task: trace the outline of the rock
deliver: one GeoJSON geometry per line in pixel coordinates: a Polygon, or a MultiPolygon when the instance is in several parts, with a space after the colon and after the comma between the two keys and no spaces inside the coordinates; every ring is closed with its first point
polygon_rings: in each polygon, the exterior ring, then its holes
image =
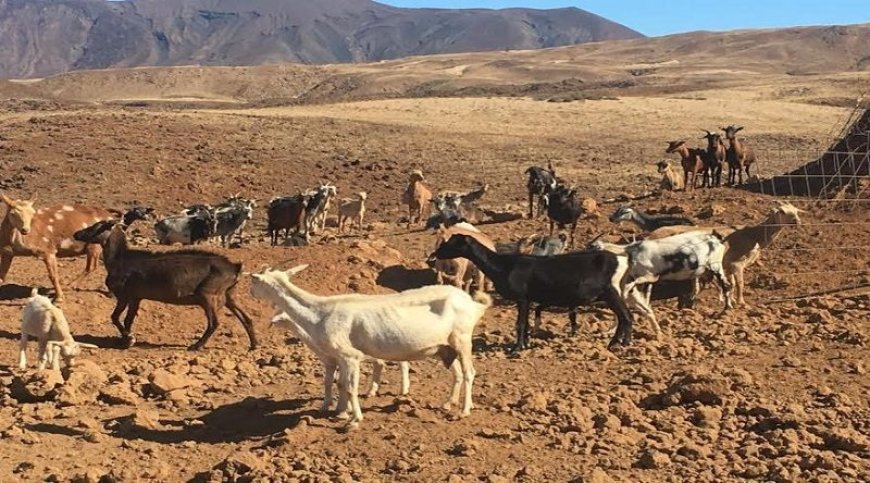
{"type": "Polygon", "coordinates": [[[194,381],[185,375],[172,373],[164,369],[156,369],[149,377],[149,384],[152,390],[159,395],[165,395],[169,392],[194,386],[194,381]]]}
{"type": "Polygon", "coordinates": [[[35,371],[30,371],[20,376],[14,377],[11,387],[11,396],[19,402],[25,403],[42,402],[55,399],[59,390],[63,385],[64,381],[60,372],[52,370],[39,370],[35,371]]]}
{"type": "Polygon", "coordinates": [[[870,438],[863,434],[850,428],[834,428],[817,432],[816,435],[822,439],[826,448],[830,450],[836,450],[859,454],[870,450],[870,438]]]}
{"type": "Polygon", "coordinates": [[[647,407],[659,405],[665,407],[680,405],[689,405],[695,403],[700,403],[706,405],[722,405],[725,398],[730,393],[728,381],[722,377],[701,371],[690,371],[685,373],[679,373],[675,375],[665,392],[657,397],[649,398],[644,402],[647,407]]]}
{"type": "Polygon", "coordinates": [[[700,446],[693,443],[689,443],[678,449],[677,454],[685,457],[691,460],[695,460],[703,458],[708,458],[712,453],[709,447],[704,446],[700,446]]]}
{"type": "Polygon", "coordinates": [[[697,426],[707,428],[718,428],[722,418],[722,410],[718,408],[714,407],[701,406],[694,411],[693,420],[697,426]]]}
{"type": "Polygon", "coordinates": [[[586,476],[575,479],[578,483],[612,483],[614,480],[603,470],[599,468],[595,468],[586,476]]]}
{"type": "Polygon", "coordinates": [[[640,468],[649,469],[661,469],[671,465],[671,458],[666,454],[660,451],[653,449],[646,449],[641,455],[637,462],[637,466],[640,468]]]}
{"type": "Polygon", "coordinates": [[[477,453],[478,448],[479,444],[471,440],[457,440],[449,451],[448,450],[449,454],[456,456],[471,456],[477,453]]]}
{"type": "Polygon", "coordinates": [[[516,405],[520,408],[538,411],[546,411],[549,398],[549,392],[541,390],[531,393],[524,394],[516,405]]]}
{"type": "Polygon", "coordinates": [[[143,408],[139,408],[126,418],[131,430],[157,430],[162,429],[162,425],[159,421],[159,412],[143,408]]]}
{"type": "Polygon", "coordinates": [[[254,481],[253,473],[260,471],[264,468],[264,463],[262,459],[250,451],[244,451],[233,454],[216,465],[213,470],[220,473],[223,477],[223,481],[254,481]],[[242,479],[247,475],[251,477],[242,479]]]}
{"type": "Polygon", "coordinates": [[[100,391],[99,398],[109,404],[114,405],[123,405],[136,406],[139,402],[139,396],[131,390],[128,384],[125,383],[106,386],[100,391]]]}
{"type": "Polygon", "coordinates": [[[65,368],[63,371],[66,378],[66,382],[59,392],[58,401],[65,405],[71,406],[84,404],[95,401],[101,389],[108,379],[106,374],[95,362],[88,360],[78,360],[74,366],[65,368]]]}
{"type": "Polygon", "coordinates": [[[708,219],[712,218],[717,217],[723,214],[727,211],[723,205],[716,203],[712,203],[705,207],[700,211],[698,212],[697,217],[701,219],[708,219]]]}

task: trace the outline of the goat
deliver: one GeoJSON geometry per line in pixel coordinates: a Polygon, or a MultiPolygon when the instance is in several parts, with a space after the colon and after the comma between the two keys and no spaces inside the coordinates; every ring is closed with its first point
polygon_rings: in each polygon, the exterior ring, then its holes
{"type": "Polygon", "coordinates": [[[627,265],[611,253],[585,251],[547,257],[539,257],[515,254],[499,254],[483,245],[470,235],[455,234],[430,255],[430,259],[452,259],[461,257],[469,259],[494,283],[495,289],[503,298],[517,303],[518,313],[516,325],[517,340],[515,350],[527,349],[529,342],[529,313],[531,304],[536,303],[543,307],[562,307],[571,309],[572,328],[576,326],[576,308],[600,300],[606,302],[618,319],[616,332],[608,347],[612,347],[618,343],[630,344],[633,319],[621,295],[620,284],[627,265]]]}
{"type": "Polygon", "coordinates": [[[666,226],[685,225],[695,225],[689,218],[670,215],[650,215],[630,207],[624,206],[619,208],[610,216],[609,220],[613,223],[618,223],[622,221],[631,221],[646,232],[650,232],[666,226]]]}
{"type": "Polygon", "coordinates": [[[242,266],[221,255],[201,250],[182,250],[163,252],[155,252],[131,249],[128,245],[124,225],[113,221],[102,221],[76,233],[75,238],[81,242],[102,244],[104,249],[104,263],[108,273],[105,284],[116,299],[116,306],[111,315],[112,322],[119,331],[126,346],[130,347],[136,342],[132,332],[132,326],[142,300],[151,300],[174,305],[200,306],[204,310],[208,326],[203,334],[189,349],[197,350],[203,347],[219,325],[218,312],[221,307],[225,307],[239,319],[248,335],[251,349],[256,348],[257,342],[252,321],[238,305],[235,299],[235,292],[242,266]],[[126,317],[122,326],[119,319],[126,310],[126,317]]]}
{"type": "Polygon", "coordinates": [[[708,143],[706,151],[704,153],[704,187],[721,187],[721,179],[722,167],[726,159],[726,149],[720,134],[704,130],[707,134],[700,139],[706,139],[708,143]]]}
{"type": "Polygon", "coordinates": [[[215,236],[217,229],[217,223],[214,209],[209,205],[196,204],[186,207],[180,214],[168,216],[154,224],[154,229],[159,243],[163,245],[171,245],[177,243],[184,245],[190,245],[205,241],[215,236]]]}
{"type": "Polygon", "coordinates": [[[60,356],[64,359],[67,366],[73,366],[75,357],[80,354],[82,348],[97,349],[96,345],[76,342],[71,335],[68,322],[62,310],[54,305],[47,297],[38,294],[38,290],[34,287],[21,315],[21,329],[19,359],[19,369],[26,369],[27,365],[26,353],[28,337],[37,338],[39,349],[39,369],[43,369],[48,362],[54,370],[59,370],[60,356]]]}
{"type": "Polygon", "coordinates": [[[662,179],[660,183],[660,189],[667,191],[677,191],[684,190],[685,186],[683,178],[679,176],[678,172],[673,168],[667,160],[661,160],[656,163],[657,172],[662,175],[662,179]]]}
{"type": "Polygon", "coordinates": [[[297,234],[304,234],[307,240],[308,233],[305,227],[306,220],[305,216],[308,199],[305,195],[301,195],[273,198],[269,203],[267,209],[267,231],[270,237],[271,243],[271,247],[277,245],[280,231],[284,229],[284,238],[286,242],[289,238],[291,229],[295,229],[297,234]]]}
{"type": "Polygon", "coordinates": [[[720,234],[714,231],[711,235],[701,232],[691,232],[656,240],[645,240],[622,246],[596,241],[591,245],[597,249],[628,257],[629,265],[624,277],[622,293],[635,299],[652,320],[658,334],[660,331],[654,314],[649,306],[650,296],[641,302],[632,292],[637,285],[654,283],[660,280],[695,280],[709,272],[713,274],[725,296],[725,311],[732,308],[729,297],[731,286],[726,277],[723,266],[723,259],[726,247],[720,234]]]}
{"type": "Polygon", "coordinates": [[[227,249],[232,241],[233,236],[238,235],[240,245],[243,241],[243,230],[249,220],[253,219],[253,210],[256,206],[256,201],[242,198],[237,195],[227,198],[224,202],[216,206],[211,212],[214,219],[215,227],[215,235],[220,237],[221,245],[227,249]]]}
{"type": "Polygon", "coordinates": [[[460,222],[466,222],[463,212],[462,194],[454,192],[442,192],[430,200],[434,212],[429,218],[426,223],[426,229],[434,229],[443,225],[448,227],[460,222]]]}
{"type": "Polygon", "coordinates": [[[544,211],[541,207],[541,201],[547,199],[547,196],[556,188],[557,182],[555,171],[551,163],[548,162],[548,169],[537,166],[530,167],[524,172],[527,176],[527,186],[529,210],[529,218],[534,218],[533,201],[535,196],[539,197],[539,214],[544,211]]]}
{"type": "Polygon", "coordinates": [[[704,150],[696,148],[689,148],[684,140],[678,141],[670,141],[666,153],[670,154],[675,153],[679,155],[681,159],[681,164],[684,174],[684,178],[683,182],[685,190],[691,191],[696,188],[698,175],[701,174],[704,178],[704,150]]]}
{"type": "Polygon", "coordinates": [[[785,226],[802,224],[799,214],[803,211],[786,202],[781,202],[772,211],[766,219],[757,225],[741,228],[726,236],[725,241],[727,248],[724,257],[725,272],[730,282],[734,284],[737,305],[745,305],[744,292],[744,271],[759,260],[762,250],[774,242],[785,226]]]}
{"type": "MultiPolygon", "coordinates": [[[[457,258],[448,260],[427,259],[429,266],[435,270],[437,283],[441,285],[447,282],[470,293],[473,284],[476,284],[478,290],[485,290],[485,275],[466,258],[457,258]]],[[[495,243],[475,227],[462,222],[449,228],[441,226],[436,235],[435,251],[442,244],[449,240],[455,234],[463,234],[474,238],[484,246],[491,250],[495,250],[495,243]]]]}
{"type": "Polygon", "coordinates": [[[428,206],[432,198],[432,192],[423,184],[424,178],[421,170],[413,170],[410,176],[408,185],[402,196],[402,202],[408,206],[408,221],[407,226],[409,230],[413,223],[423,223],[425,219],[424,216],[424,211],[428,206]]]}
{"type": "Polygon", "coordinates": [[[551,191],[548,195],[547,215],[550,221],[550,236],[552,236],[554,231],[554,227],[557,223],[561,229],[570,224],[571,230],[569,240],[569,246],[573,248],[575,234],[578,221],[581,215],[584,211],[580,203],[576,198],[576,189],[570,186],[570,188],[560,184],[551,191]]]}
{"type": "Polygon", "coordinates": [[[316,234],[318,227],[321,231],[325,230],[325,225],[331,203],[337,194],[337,188],[331,184],[321,182],[319,187],[305,193],[309,198],[308,204],[305,208],[305,225],[306,233],[316,234]]]}
{"type": "Polygon", "coordinates": [[[363,191],[358,193],[356,199],[352,198],[345,198],[340,201],[338,207],[338,233],[343,232],[345,224],[349,219],[352,230],[353,219],[357,221],[358,229],[362,231],[363,222],[366,209],[365,205],[367,198],[367,193],[363,191]]]}
{"type": "MultiPolygon", "coordinates": [[[[321,414],[331,409],[333,398],[333,383],[335,379],[335,373],[338,366],[338,360],[331,356],[329,350],[318,347],[318,341],[313,338],[304,330],[292,321],[286,313],[280,312],[272,317],[271,322],[273,326],[282,328],[290,332],[312,350],[324,366],[325,370],[323,375],[324,393],[324,399],[320,409],[321,414]]],[[[368,396],[376,396],[380,387],[381,377],[385,362],[378,359],[373,359],[374,367],[370,386],[367,392],[368,396]]],[[[410,379],[409,375],[410,367],[408,361],[400,361],[400,367],[402,376],[401,395],[408,395],[410,391],[410,379]]],[[[340,414],[346,412],[347,406],[346,391],[341,391],[339,395],[338,410],[340,414]]],[[[357,299],[364,299],[366,295],[352,294],[345,295],[344,300],[357,299]]]]}
{"type": "MultiPolygon", "coordinates": [[[[285,272],[272,270],[252,275],[251,293],[254,297],[267,300],[278,310],[283,312],[321,348],[338,361],[340,373],[340,389],[348,394],[353,413],[350,425],[354,428],[363,418],[358,397],[360,361],[368,357],[384,360],[404,361],[421,359],[437,355],[447,367],[453,367],[454,382],[446,408],[458,403],[460,385],[464,385],[465,396],[461,416],[468,416],[472,407],[472,387],[475,374],[472,357],[472,338],[474,327],[491,304],[491,299],[484,294],[478,294],[473,298],[461,290],[448,286],[430,286],[390,295],[371,295],[364,298],[345,299],[341,296],[318,296],[307,292],[292,283],[291,277],[308,267],[302,264],[285,272]]],[[[326,374],[335,368],[325,367],[326,374]]]]}
{"type": "Polygon", "coordinates": [[[7,206],[7,211],[0,225],[0,284],[5,282],[14,257],[19,256],[37,257],[43,260],[55,293],[55,301],[61,302],[64,298],[57,266],[57,259],[86,255],[85,271],[75,279],[74,285],[94,270],[99,262],[100,250],[99,245],[78,243],[73,237],[74,232],[99,221],[111,219],[114,215],[105,209],[88,206],[63,204],[38,209],[34,209],[34,200],[16,200],[0,194],[0,201],[7,206]]]}
{"type": "Polygon", "coordinates": [[[739,139],[737,137],[737,133],[745,128],[741,126],[732,125],[720,128],[725,132],[726,139],[730,142],[726,152],[726,159],[729,167],[728,180],[728,184],[733,186],[739,176],[739,185],[743,185],[743,171],[745,168],[747,179],[751,178],[749,167],[757,160],[754,151],[739,139]]]}
{"type": "Polygon", "coordinates": [[[489,188],[489,184],[484,184],[479,187],[473,190],[466,193],[460,195],[460,204],[462,208],[468,209],[473,208],[476,204],[487,192],[489,188]]]}

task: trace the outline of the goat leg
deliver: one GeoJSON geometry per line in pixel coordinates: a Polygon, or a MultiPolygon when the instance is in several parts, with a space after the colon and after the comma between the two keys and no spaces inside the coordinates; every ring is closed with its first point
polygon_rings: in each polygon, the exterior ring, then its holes
{"type": "Polygon", "coordinates": [[[543,307],[540,303],[535,308],[535,318],[534,331],[534,335],[540,337],[540,332],[541,318],[543,307]]]}
{"type": "Polygon", "coordinates": [[[571,330],[570,335],[575,336],[577,332],[577,307],[572,307],[569,312],[569,318],[571,330]]]}
{"type": "Polygon", "coordinates": [[[122,297],[118,297],[116,302],[116,306],[111,315],[111,320],[113,324],[119,331],[120,336],[126,341],[127,337],[125,326],[120,323],[120,317],[128,307],[128,303],[127,299],[122,297]]]}
{"type": "Polygon", "coordinates": [[[516,351],[522,350],[528,347],[529,314],[530,310],[530,303],[527,301],[521,301],[518,305],[518,315],[516,327],[516,332],[517,338],[516,345],[514,349],[516,351]]]}
{"type": "Polygon", "coordinates": [[[241,308],[235,300],[235,286],[233,286],[226,294],[225,306],[239,319],[249,338],[250,347],[248,349],[253,350],[257,348],[258,344],[252,320],[241,308]]]}
{"type": "Polygon", "coordinates": [[[201,349],[216,330],[218,326],[217,314],[215,307],[214,300],[207,296],[203,302],[202,307],[205,313],[207,321],[207,326],[205,331],[199,340],[187,348],[193,351],[201,349]]]}
{"type": "Polygon", "coordinates": [[[137,299],[129,301],[126,317],[125,315],[123,335],[126,347],[129,348],[135,344],[135,338],[132,334],[132,328],[135,318],[136,318],[141,301],[137,299]]]}

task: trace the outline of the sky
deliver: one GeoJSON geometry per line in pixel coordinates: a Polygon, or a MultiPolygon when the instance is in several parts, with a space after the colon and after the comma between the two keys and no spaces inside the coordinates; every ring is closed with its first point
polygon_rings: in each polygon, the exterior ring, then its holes
{"type": "Polygon", "coordinates": [[[578,7],[627,26],[649,36],[656,36],[698,30],[725,30],[813,25],[870,23],[870,0],[731,0],[704,2],[693,0],[531,0],[376,0],[382,3],[403,7],[454,8],[506,8],[513,7],[542,8],[578,7]]]}

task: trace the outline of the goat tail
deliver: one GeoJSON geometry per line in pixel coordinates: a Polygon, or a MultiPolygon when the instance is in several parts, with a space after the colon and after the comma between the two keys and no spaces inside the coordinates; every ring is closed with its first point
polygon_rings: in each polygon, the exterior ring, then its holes
{"type": "Polygon", "coordinates": [[[482,305],[486,308],[492,307],[493,302],[493,298],[482,290],[478,290],[472,297],[475,302],[482,305]]]}

